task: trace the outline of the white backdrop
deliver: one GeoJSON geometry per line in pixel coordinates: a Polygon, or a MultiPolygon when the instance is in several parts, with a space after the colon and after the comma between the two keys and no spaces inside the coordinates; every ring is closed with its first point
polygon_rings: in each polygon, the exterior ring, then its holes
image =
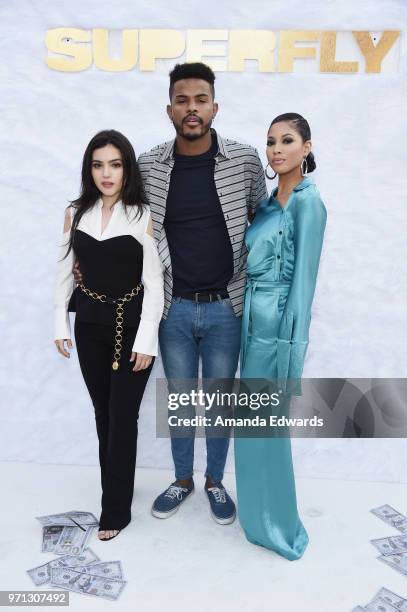
{"type": "MultiPolygon", "coordinates": [[[[0,5],[1,224],[1,399],[0,460],[80,464],[97,463],[96,435],[91,404],[80,374],[75,351],[70,362],[58,356],[52,341],[52,299],[57,243],[67,201],[78,195],[81,158],[87,142],[100,129],[115,128],[128,135],[138,153],[174,136],[165,112],[169,69],[176,61],[158,61],[156,72],[104,72],[94,68],[78,73],[53,72],[46,65],[45,32],[54,27],[156,28],[293,29],[371,30],[405,29],[407,18],[407,4],[402,0],[344,0],[340,3],[324,0],[249,0],[166,1],[99,1],[14,0],[0,5]]],[[[313,175],[328,209],[328,224],[313,313],[311,339],[304,375],[322,377],[404,377],[407,369],[406,282],[405,264],[407,260],[405,179],[407,156],[405,125],[406,83],[406,41],[402,31],[399,72],[391,74],[261,74],[253,69],[243,73],[218,73],[216,89],[220,110],[214,126],[220,133],[256,145],[264,162],[266,130],[273,116],[290,110],[303,114],[310,122],[318,169],[313,175]]],[[[295,440],[293,444],[297,473],[306,476],[397,481],[406,481],[407,443],[403,440],[295,440]]],[[[169,441],[155,438],[154,378],[164,374],[158,359],[141,412],[138,465],[171,467],[169,441]]],[[[204,443],[197,441],[196,468],[204,468],[204,443]]],[[[228,470],[234,469],[230,452],[228,470]]]]}

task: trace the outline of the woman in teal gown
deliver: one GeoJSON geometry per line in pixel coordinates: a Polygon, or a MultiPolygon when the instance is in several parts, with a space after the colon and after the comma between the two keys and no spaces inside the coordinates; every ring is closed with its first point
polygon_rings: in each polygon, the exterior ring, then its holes
{"type": "MultiPolygon", "coordinates": [[[[246,290],[242,326],[241,365],[241,379],[278,379],[280,385],[301,378],[308,341],[311,311],[326,221],[326,210],[315,184],[306,174],[316,168],[311,148],[311,135],[308,122],[297,113],[287,113],[272,120],[267,139],[267,158],[272,169],[279,178],[278,187],[273,190],[269,198],[258,206],[255,218],[247,231],[245,241],[248,249],[246,290]]],[[[239,519],[249,541],[273,550],[289,560],[295,560],[301,557],[308,543],[308,535],[298,515],[290,437],[235,437],[235,460],[239,519]]]]}

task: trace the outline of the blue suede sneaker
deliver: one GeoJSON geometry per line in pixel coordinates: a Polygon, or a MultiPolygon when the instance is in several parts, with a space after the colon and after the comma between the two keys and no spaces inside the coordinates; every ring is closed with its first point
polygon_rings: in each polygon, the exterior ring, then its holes
{"type": "Polygon", "coordinates": [[[180,486],[176,481],[173,483],[161,494],[155,500],[151,510],[152,515],[157,518],[167,518],[174,514],[179,508],[181,504],[194,490],[194,484],[192,479],[191,484],[188,488],[180,486]]]}
{"type": "Polygon", "coordinates": [[[212,516],[216,522],[223,525],[232,523],[235,519],[236,515],[236,509],[233,501],[221,483],[215,483],[214,486],[205,489],[209,500],[212,516]]]}

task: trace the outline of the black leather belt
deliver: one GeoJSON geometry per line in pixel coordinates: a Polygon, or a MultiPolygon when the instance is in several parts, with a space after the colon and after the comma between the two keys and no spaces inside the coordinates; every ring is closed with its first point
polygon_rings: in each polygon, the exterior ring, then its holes
{"type": "Polygon", "coordinates": [[[194,292],[178,294],[173,297],[179,297],[197,302],[211,302],[219,300],[228,298],[229,296],[228,291],[213,292],[204,292],[194,292]]]}

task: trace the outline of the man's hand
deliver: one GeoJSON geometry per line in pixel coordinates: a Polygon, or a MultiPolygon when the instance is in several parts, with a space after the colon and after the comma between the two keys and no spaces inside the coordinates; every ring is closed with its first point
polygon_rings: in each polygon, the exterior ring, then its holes
{"type": "Polygon", "coordinates": [[[76,261],[74,265],[72,270],[74,277],[75,282],[78,284],[82,283],[83,279],[80,269],[78,260],[76,261]]]}
{"type": "Polygon", "coordinates": [[[139,371],[148,368],[152,361],[152,356],[140,353],[132,352],[130,360],[132,363],[135,359],[135,366],[133,367],[133,371],[139,371]]]}
{"type": "Polygon", "coordinates": [[[65,342],[67,343],[67,347],[70,349],[74,348],[73,347],[73,342],[69,339],[56,339],[55,342],[56,347],[59,353],[65,357],[70,358],[70,354],[68,350],[65,347],[65,342]]]}
{"type": "Polygon", "coordinates": [[[249,223],[252,223],[256,215],[256,212],[251,210],[249,210],[248,215],[248,219],[249,223]]]}

